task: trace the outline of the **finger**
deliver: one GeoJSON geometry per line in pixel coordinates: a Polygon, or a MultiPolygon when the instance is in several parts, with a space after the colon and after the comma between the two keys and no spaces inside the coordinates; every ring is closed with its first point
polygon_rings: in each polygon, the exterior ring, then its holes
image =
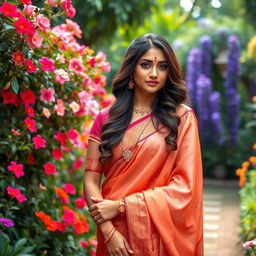
{"type": "Polygon", "coordinates": [[[129,255],[126,248],[122,248],[121,250],[121,254],[119,255],[125,256],[129,256],[129,255]]]}
{"type": "Polygon", "coordinates": [[[98,205],[94,204],[89,207],[89,212],[93,212],[92,211],[96,210],[97,207],[96,206],[98,205]]]}
{"type": "Polygon", "coordinates": [[[91,196],[91,200],[96,203],[98,203],[104,201],[104,199],[100,199],[92,197],[91,196]]]}
{"type": "Polygon", "coordinates": [[[124,243],[124,244],[127,250],[130,254],[133,254],[133,252],[129,244],[125,238],[124,243]]]}

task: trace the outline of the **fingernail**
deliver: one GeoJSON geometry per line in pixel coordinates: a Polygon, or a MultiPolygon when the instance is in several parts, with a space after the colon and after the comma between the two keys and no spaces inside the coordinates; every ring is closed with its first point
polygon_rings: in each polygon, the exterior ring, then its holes
{"type": "Polygon", "coordinates": [[[133,254],[133,251],[132,250],[128,251],[133,254]]]}

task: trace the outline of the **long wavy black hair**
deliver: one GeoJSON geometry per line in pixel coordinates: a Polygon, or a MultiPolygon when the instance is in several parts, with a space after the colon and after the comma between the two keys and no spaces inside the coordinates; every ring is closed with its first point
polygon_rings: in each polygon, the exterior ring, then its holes
{"type": "Polygon", "coordinates": [[[168,62],[168,67],[169,73],[165,84],[162,89],[159,90],[155,99],[151,107],[154,119],[155,119],[154,125],[157,130],[160,123],[168,127],[170,133],[166,136],[165,141],[169,146],[169,150],[177,150],[177,144],[178,126],[180,123],[180,118],[175,113],[177,107],[187,99],[187,91],[183,80],[182,79],[180,67],[176,57],[169,43],[162,36],[155,34],[146,34],[139,37],[131,43],[127,50],[119,71],[117,73],[112,82],[112,92],[116,99],[116,100],[109,110],[109,116],[102,129],[101,145],[98,147],[101,153],[100,160],[103,164],[112,156],[112,148],[122,140],[124,133],[131,121],[133,112],[134,96],[134,90],[128,89],[128,84],[134,72],[136,66],[140,58],[151,48],[156,48],[161,49],[168,62]]]}

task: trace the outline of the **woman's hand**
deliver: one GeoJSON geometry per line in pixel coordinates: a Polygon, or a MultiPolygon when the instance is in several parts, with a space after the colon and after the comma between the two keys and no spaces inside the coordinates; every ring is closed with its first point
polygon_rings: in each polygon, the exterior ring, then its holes
{"type": "Polygon", "coordinates": [[[110,255],[111,256],[129,256],[129,254],[133,254],[133,252],[130,247],[129,244],[123,235],[116,230],[113,235],[111,239],[106,243],[107,249],[110,255]]]}
{"type": "Polygon", "coordinates": [[[119,203],[119,201],[107,200],[103,199],[99,199],[92,197],[91,196],[91,200],[96,204],[91,205],[91,207],[89,207],[89,211],[91,216],[96,224],[98,225],[108,220],[110,220],[117,216],[120,213],[118,209],[119,203]]]}

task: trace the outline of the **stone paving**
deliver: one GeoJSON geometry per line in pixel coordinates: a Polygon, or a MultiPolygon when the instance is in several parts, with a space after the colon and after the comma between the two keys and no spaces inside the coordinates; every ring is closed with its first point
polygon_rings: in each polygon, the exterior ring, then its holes
{"type": "Polygon", "coordinates": [[[205,256],[244,256],[245,252],[242,247],[242,244],[239,240],[239,196],[238,192],[239,188],[237,185],[237,181],[223,181],[209,180],[205,179],[204,184],[204,246],[205,256]]]}

